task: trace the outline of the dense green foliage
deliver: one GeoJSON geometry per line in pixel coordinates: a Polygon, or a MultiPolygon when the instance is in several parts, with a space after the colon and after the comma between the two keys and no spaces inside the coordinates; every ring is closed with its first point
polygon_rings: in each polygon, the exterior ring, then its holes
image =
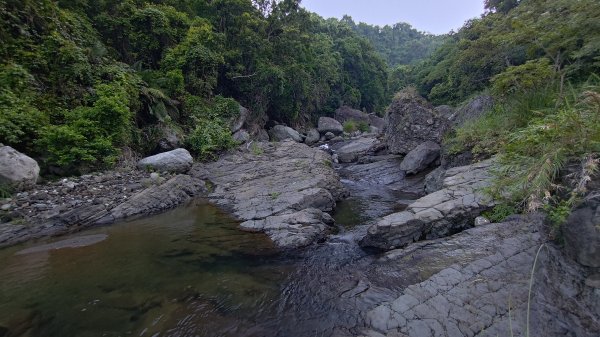
{"type": "Polygon", "coordinates": [[[494,96],[496,103],[492,110],[480,118],[468,121],[446,138],[445,142],[451,153],[470,151],[478,158],[499,154],[500,162],[495,181],[489,192],[502,201],[489,215],[497,221],[512,212],[545,209],[553,222],[560,223],[585,192],[585,185],[597,171],[600,148],[600,92],[597,74],[600,70],[600,3],[592,0],[571,1],[565,0],[550,0],[495,1],[489,0],[485,2],[488,12],[484,17],[470,21],[447,41],[427,60],[399,74],[396,81],[416,84],[434,103],[458,103],[482,91],[494,96]],[[575,182],[566,183],[563,178],[566,167],[578,167],[575,182]]]}
{"type": "Polygon", "coordinates": [[[549,0],[497,1],[487,0],[486,5],[490,11],[484,17],[471,20],[457,33],[450,35],[440,48],[434,52],[431,58],[415,67],[410,74],[422,93],[435,103],[459,103],[475,93],[489,87],[493,79],[505,71],[516,72],[547,71],[549,65],[561,77],[577,82],[585,81],[591,72],[600,72],[600,38],[598,33],[600,29],[600,2],[593,0],[549,0]]]}
{"type": "Polygon", "coordinates": [[[330,115],[342,104],[370,112],[382,112],[389,97],[387,86],[387,66],[366,38],[361,37],[346,23],[335,19],[325,20],[300,8],[298,0],[271,1],[267,0],[124,0],[31,1],[0,0],[0,137],[0,141],[42,160],[46,170],[61,174],[87,171],[108,166],[115,162],[122,147],[132,147],[143,154],[151,152],[163,126],[174,127],[187,137],[185,144],[201,158],[233,144],[228,127],[229,119],[238,112],[238,103],[249,108],[253,114],[292,124],[307,124],[322,115],[330,115]]]}
{"type": "Polygon", "coordinates": [[[357,24],[353,21],[351,17],[346,16],[341,20],[348,24],[356,32],[370,41],[374,47],[384,58],[391,68],[413,64],[426,58],[432,54],[443,42],[446,37],[445,35],[434,35],[418,31],[407,23],[398,23],[391,26],[387,25],[382,27],[375,25],[371,25],[361,22],[357,24]]]}

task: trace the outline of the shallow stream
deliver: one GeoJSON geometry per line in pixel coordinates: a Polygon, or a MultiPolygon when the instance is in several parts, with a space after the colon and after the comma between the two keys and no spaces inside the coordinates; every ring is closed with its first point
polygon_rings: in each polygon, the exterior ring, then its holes
{"type": "Polygon", "coordinates": [[[366,229],[368,222],[398,209],[397,198],[345,179],[351,197],[339,203],[335,216],[339,230],[324,243],[299,252],[285,253],[278,252],[265,235],[239,231],[235,220],[214,207],[201,201],[155,217],[123,223],[49,240],[0,250],[0,337],[13,336],[314,336],[330,336],[340,329],[360,324],[360,311],[393,295],[386,289],[371,289],[361,281],[361,266],[367,266],[373,258],[359,248],[355,241],[366,229]],[[357,294],[367,294],[359,301],[355,298],[357,294]]]}

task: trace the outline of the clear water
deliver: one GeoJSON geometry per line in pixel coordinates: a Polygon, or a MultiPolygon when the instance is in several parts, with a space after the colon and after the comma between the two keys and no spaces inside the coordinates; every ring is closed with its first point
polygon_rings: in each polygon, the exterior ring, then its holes
{"type": "Polygon", "coordinates": [[[156,336],[160,335],[197,336],[251,336],[270,335],[265,331],[252,331],[257,317],[273,316],[276,308],[273,304],[279,296],[281,284],[294,267],[281,258],[265,235],[240,232],[235,221],[215,208],[207,205],[196,205],[181,208],[159,216],[93,230],[70,237],[61,237],[48,246],[38,244],[14,247],[0,251],[0,336],[156,336]]]}

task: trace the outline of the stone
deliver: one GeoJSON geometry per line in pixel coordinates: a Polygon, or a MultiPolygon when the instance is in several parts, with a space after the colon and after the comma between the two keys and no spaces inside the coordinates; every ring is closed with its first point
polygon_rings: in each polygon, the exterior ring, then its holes
{"type": "Polygon", "coordinates": [[[247,120],[250,115],[250,111],[246,108],[240,105],[239,108],[239,114],[231,119],[229,123],[230,130],[234,135],[237,131],[241,130],[246,123],[247,120]]]}
{"type": "Polygon", "coordinates": [[[400,168],[408,174],[414,174],[423,171],[438,159],[440,154],[440,147],[438,144],[431,141],[427,141],[417,146],[407,154],[400,165],[400,168]]]}
{"type": "Polygon", "coordinates": [[[370,126],[374,127],[381,131],[385,130],[386,124],[385,119],[374,114],[369,114],[369,122],[370,126]]]}
{"type": "Polygon", "coordinates": [[[266,232],[281,248],[296,248],[319,239],[328,229],[327,222],[323,215],[311,211],[307,213],[302,210],[314,209],[324,212],[332,211],[345,192],[337,174],[331,164],[333,158],[326,152],[289,139],[276,143],[255,143],[261,154],[257,156],[250,151],[240,151],[226,155],[212,163],[196,164],[190,173],[196,178],[210,181],[214,190],[207,196],[209,201],[219,207],[228,210],[243,223],[246,229],[253,229],[266,232]],[[301,223],[293,222],[295,214],[306,219],[310,214],[312,220],[301,223]],[[278,230],[276,222],[281,225],[278,230]]]}
{"type": "Polygon", "coordinates": [[[139,161],[137,165],[138,169],[143,170],[166,171],[176,173],[186,173],[191,167],[193,163],[193,158],[187,150],[181,148],[174,150],[158,154],[153,156],[147,157],[139,161]]]}
{"type": "Polygon", "coordinates": [[[155,172],[152,172],[150,175],[150,179],[153,181],[158,181],[158,180],[160,177],[159,173],[155,172]]]}
{"type": "Polygon", "coordinates": [[[366,154],[377,146],[379,142],[376,138],[368,137],[363,137],[355,140],[345,145],[337,150],[338,157],[340,162],[344,163],[348,163],[353,162],[358,160],[358,158],[366,154]]]}
{"type": "Polygon", "coordinates": [[[320,139],[320,134],[318,130],[313,128],[308,131],[307,134],[305,141],[306,144],[310,146],[316,144],[320,139]]]}
{"type": "Polygon", "coordinates": [[[263,219],[246,221],[240,224],[240,228],[251,231],[258,231],[266,233],[273,241],[280,248],[292,249],[304,247],[323,238],[334,222],[330,215],[318,209],[313,208],[309,208],[299,211],[281,215],[269,216],[263,219]]]}
{"type": "Polygon", "coordinates": [[[40,169],[38,163],[30,157],[17,151],[9,146],[0,146],[0,184],[7,185],[14,189],[18,190],[29,189],[36,185],[39,175],[40,169]]]}
{"type": "Polygon", "coordinates": [[[239,144],[243,144],[247,143],[250,139],[250,134],[246,131],[247,130],[241,129],[237,131],[232,135],[233,140],[239,144]]]}
{"type": "Polygon", "coordinates": [[[491,223],[491,221],[485,217],[483,216],[478,216],[480,217],[476,217],[474,221],[474,226],[481,226],[486,225],[491,223]]]}
{"type": "Polygon", "coordinates": [[[336,120],[343,124],[345,122],[351,120],[358,122],[362,122],[370,124],[369,115],[359,110],[346,106],[342,106],[335,111],[334,116],[335,120],[336,120]]]}
{"type": "Polygon", "coordinates": [[[330,132],[331,133],[335,135],[340,135],[344,132],[342,124],[338,121],[332,118],[328,117],[320,117],[318,123],[318,129],[319,133],[324,135],[330,132]]]}
{"type": "Polygon", "coordinates": [[[369,129],[369,133],[374,134],[380,134],[381,132],[382,131],[378,128],[373,126],[370,126],[369,129]]]}
{"type": "Polygon", "coordinates": [[[449,120],[451,121],[454,126],[460,126],[469,120],[473,120],[482,116],[492,108],[494,104],[494,100],[491,96],[487,95],[481,95],[474,98],[467,103],[463,106],[457,109],[454,113],[449,116],[449,120]]]}
{"type": "Polygon", "coordinates": [[[593,275],[592,275],[587,278],[586,278],[585,282],[586,286],[598,289],[600,289],[600,274],[598,273],[593,275]]]}
{"type": "Polygon", "coordinates": [[[495,161],[492,159],[468,166],[455,168],[446,171],[443,183],[443,189],[425,196],[408,205],[406,210],[386,216],[378,222],[368,228],[367,234],[359,243],[364,247],[388,250],[406,246],[411,243],[425,239],[433,239],[447,236],[468,228],[473,227],[474,219],[483,212],[494,206],[494,201],[481,192],[483,188],[489,185],[491,178],[489,170],[493,165],[495,161]]]}
{"type": "Polygon", "coordinates": [[[270,139],[268,132],[264,129],[260,128],[252,138],[255,140],[262,142],[268,142],[270,139]]]}
{"type": "Polygon", "coordinates": [[[302,138],[299,133],[295,130],[289,127],[281,125],[276,125],[271,129],[269,133],[271,138],[271,140],[279,142],[287,139],[291,139],[298,143],[302,142],[302,138]]]}
{"type": "Polygon", "coordinates": [[[414,89],[409,88],[397,93],[386,113],[386,125],[385,140],[388,146],[390,153],[397,154],[407,154],[423,142],[430,141],[437,143],[441,143],[442,137],[448,126],[448,119],[436,112],[433,106],[417,93],[414,89]]]}
{"type": "Polygon", "coordinates": [[[335,138],[336,137],[334,133],[330,132],[326,132],[324,136],[325,140],[331,140],[335,138]]]}
{"type": "Polygon", "coordinates": [[[564,236],[566,253],[580,264],[589,267],[600,268],[600,201],[592,199],[585,202],[579,206],[569,216],[565,224],[561,226],[564,236]]]}

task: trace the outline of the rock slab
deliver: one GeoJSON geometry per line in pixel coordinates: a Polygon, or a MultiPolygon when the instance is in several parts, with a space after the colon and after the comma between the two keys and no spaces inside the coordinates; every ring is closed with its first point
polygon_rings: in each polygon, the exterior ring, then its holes
{"type": "Polygon", "coordinates": [[[404,211],[388,215],[368,229],[367,234],[360,242],[363,247],[369,247],[387,250],[398,248],[423,239],[432,239],[447,236],[473,226],[473,220],[482,212],[492,207],[494,203],[480,190],[488,185],[491,177],[489,171],[494,162],[492,159],[487,161],[446,171],[442,189],[419,199],[414,202],[404,211]]]}
{"type": "Polygon", "coordinates": [[[181,148],[171,151],[162,153],[152,156],[144,158],[138,162],[137,167],[142,170],[147,170],[149,169],[160,172],[185,173],[192,167],[193,159],[189,152],[185,149],[181,148]]]}
{"type": "Polygon", "coordinates": [[[35,185],[39,177],[40,168],[38,164],[35,160],[24,154],[17,151],[9,146],[0,146],[0,184],[4,184],[18,190],[30,188],[35,185]]]}
{"type": "Polygon", "coordinates": [[[330,227],[330,218],[324,212],[333,210],[337,202],[345,193],[338,176],[332,166],[332,157],[322,150],[288,140],[278,143],[257,143],[252,151],[243,149],[225,156],[216,162],[196,165],[190,173],[200,179],[208,179],[215,188],[208,196],[210,202],[229,211],[242,222],[242,229],[266,232],[280,248],[296,248],[308,245],[322,236],[330,227]]]}

